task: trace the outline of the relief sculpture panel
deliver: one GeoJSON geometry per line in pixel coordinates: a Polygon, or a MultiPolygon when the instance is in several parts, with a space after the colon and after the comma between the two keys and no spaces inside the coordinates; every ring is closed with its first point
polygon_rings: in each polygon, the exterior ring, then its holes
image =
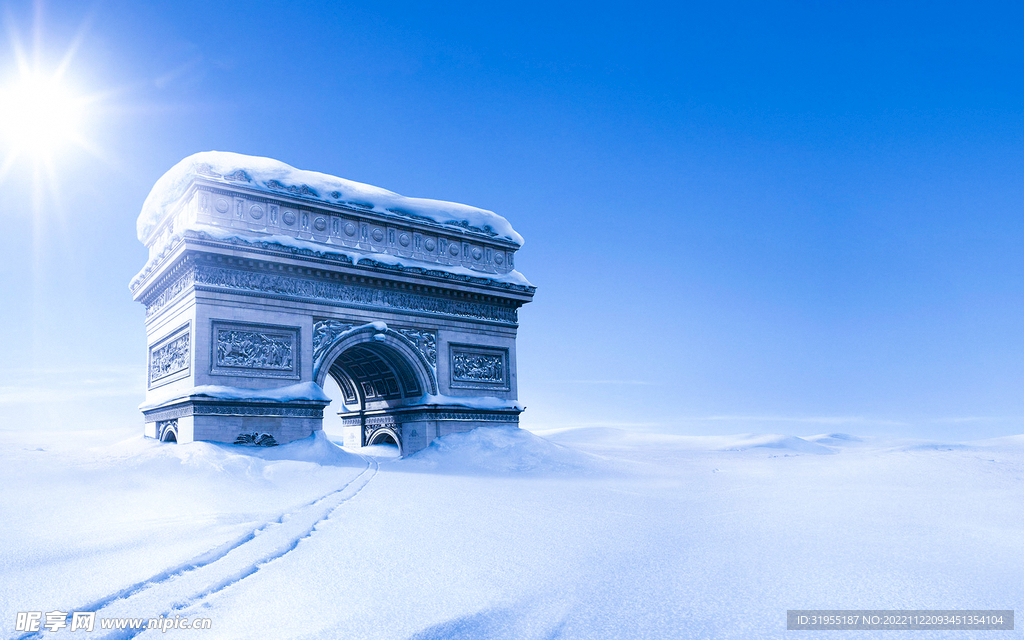
{"type": "Polygon", "coordinates": [[[293,368],[293,345],[289,336],[284,336],[246,331],[222,330],[217,335],[217,366],[288,370],[293,368]]]}
{"type": "Polygon", "coordinates": [[[452,387],[459,388],[479,388],[509,390],[509,373],[508,350],[452,344],[450,348],[450,382],[452,387]]]}
{"type": "Polygon", "coordinates": [[[158,386],[189,375],[191,356],[191,341],[190,324],[176,330],[170,337],[162,340],[151,347],[149,355],[149,383],[150,387],[158,386]]]}
{"type": "Polygon", "coordinates": [[[251,377],[272,377],[297,378],[299,374],[298,363],[298,328],[228,323],[213,321],[213,343],[212,374],[239,375],[251,377]]]}

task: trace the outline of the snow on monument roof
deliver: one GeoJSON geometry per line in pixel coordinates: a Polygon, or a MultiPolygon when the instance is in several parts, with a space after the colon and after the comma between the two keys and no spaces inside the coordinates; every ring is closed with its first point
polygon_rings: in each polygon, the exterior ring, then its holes
{"type": "Polygon", "coordinates": [[[317,172],[297,169],[277,160],[228,152],[209,151],[194,154],[180,161],[157,181],[147,198],[137,221],[138,238],[144,242],[169,212],[168,208],[179,199],[195,176],[221,177],[265,192],[309,198],[328,203],[352,206],[376,213],[426,219],[439,223],[474,228],[512,241],[521,246],[524,240],[503,217],[490,211],[462,204],[437,200],[406,197],[385,189],[317,172]]]}

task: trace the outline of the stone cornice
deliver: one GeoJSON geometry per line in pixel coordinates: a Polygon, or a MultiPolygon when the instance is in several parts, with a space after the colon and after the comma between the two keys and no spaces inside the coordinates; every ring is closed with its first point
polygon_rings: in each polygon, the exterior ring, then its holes
{"type": "Polygon", "coordinates": [[[299,418],[322,418],[324,408],[328,402],[298,401],[281,402],[254,400],[219,400],[201,396],[191,396],[168,402],[160,406],[144,409],[143,413],[147,422],[165,421],[190,416],[294,417],[299,418]]]}
{"type": "Polygon", "coordinates": [[[370,258],[363,258],[354,263],[347,255],[326,250],[292,247],[271,241],[251,241],[236,237],[218,239],[205,232],[187,229],[166,244],[160,254],[152,258],[130,283],[129,288],[137,296],[144,289],[148,279],[173,257],[182,243],[187,242],[190,246],[217,248],[231,248],[238,247],[259,255],[292,257],[328,266],[356,268],[361,270],[378,274],[392,274],[415,277],[440,282],[469,285],[491,289],[498,289],[516,294],[522,302],[527,302],[535,293],[537,287],[497,281],[483,274],[479,276],[453,273],[440,269],[430,269],[429,265],[411,266],[387,264],[370,258]]]}

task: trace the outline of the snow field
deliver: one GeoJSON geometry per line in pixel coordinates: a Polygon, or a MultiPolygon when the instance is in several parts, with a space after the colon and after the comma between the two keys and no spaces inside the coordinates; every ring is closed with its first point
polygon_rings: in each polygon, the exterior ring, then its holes
{"type": "MultiPolygon", "coordinates": [[[[410,458],[362,457],[339,450],[323,437],[265,450],[199,443],[177,447],[134,438],[89,449],[43,443],[40,434],[2,433],[4,481],[15,490],[2,494],[4,555],[0,564],[0,617],[9,635],[17,611],[76,607],[108,598],[111,609],[146,618],[166,613],[212,618],[211,638],[699,638],[783,638],[786,609],[1015,609],[1024,595],[1024,506],[1024,438],[961,444],[886,441],[834,434],[805,438],[782,436],[685,437],[600,430],[549,431],[544,439],[525,431],[496,428],[449,436],[410,458]],[[121,600],[122,590],[154,576],[157,583],[121,600]],[[165,575],[198,557],[208,561],[197,569],[165,575]],[[56,513],[46,506],[55,501],[82,505],[56,513]],[[253,534],[260,526],[280,537],[276,543],[253,534]],[[333,494],[337,504],[316,501],[333,494]]],[[[800,638],[889,637],[889,632],[800,632],[800,638]]],[[[914,632],[914,638],[990,638],[991,632],[914,632]]],[[[1019,630],[998,637],[1023,637],[1019,630]]]]}

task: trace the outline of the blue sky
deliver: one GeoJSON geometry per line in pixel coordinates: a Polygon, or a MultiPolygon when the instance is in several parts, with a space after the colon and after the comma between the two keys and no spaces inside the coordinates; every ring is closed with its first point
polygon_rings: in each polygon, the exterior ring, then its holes
{"type": "Polygon", "coordinates": [[[65,78],[82,93],[97,97],[82,128],[93,149],[70,148],[57,156],[34,206],[31,162],[17,162],[0,183],[5,250],[0,266],[0,318],[6,339],[0,374],[0,427],[140,423],[145,344],[143,309],[132,301],[126,285],[147,258],[135,235],[135,218],[152,184],[179,159],[197,151],[216,149],[266,156],[411,195],[464,202],[504,214],[527,240],[516,264],[540,289],[520,315],[519,368],[525,425],[536,428],[595,424],[688,433],[785,432],[799,435],[835,431],[964,439],[1024,432],[1024,217],[1024,60],[1021,4],[845,3],[556,4],[292,3],[108,2],[7,3],[0,5],[0,83],[15,74],[14,39],[31,52],[35,31],[44,68],[54,68],[77,40],[65,78]]]}

